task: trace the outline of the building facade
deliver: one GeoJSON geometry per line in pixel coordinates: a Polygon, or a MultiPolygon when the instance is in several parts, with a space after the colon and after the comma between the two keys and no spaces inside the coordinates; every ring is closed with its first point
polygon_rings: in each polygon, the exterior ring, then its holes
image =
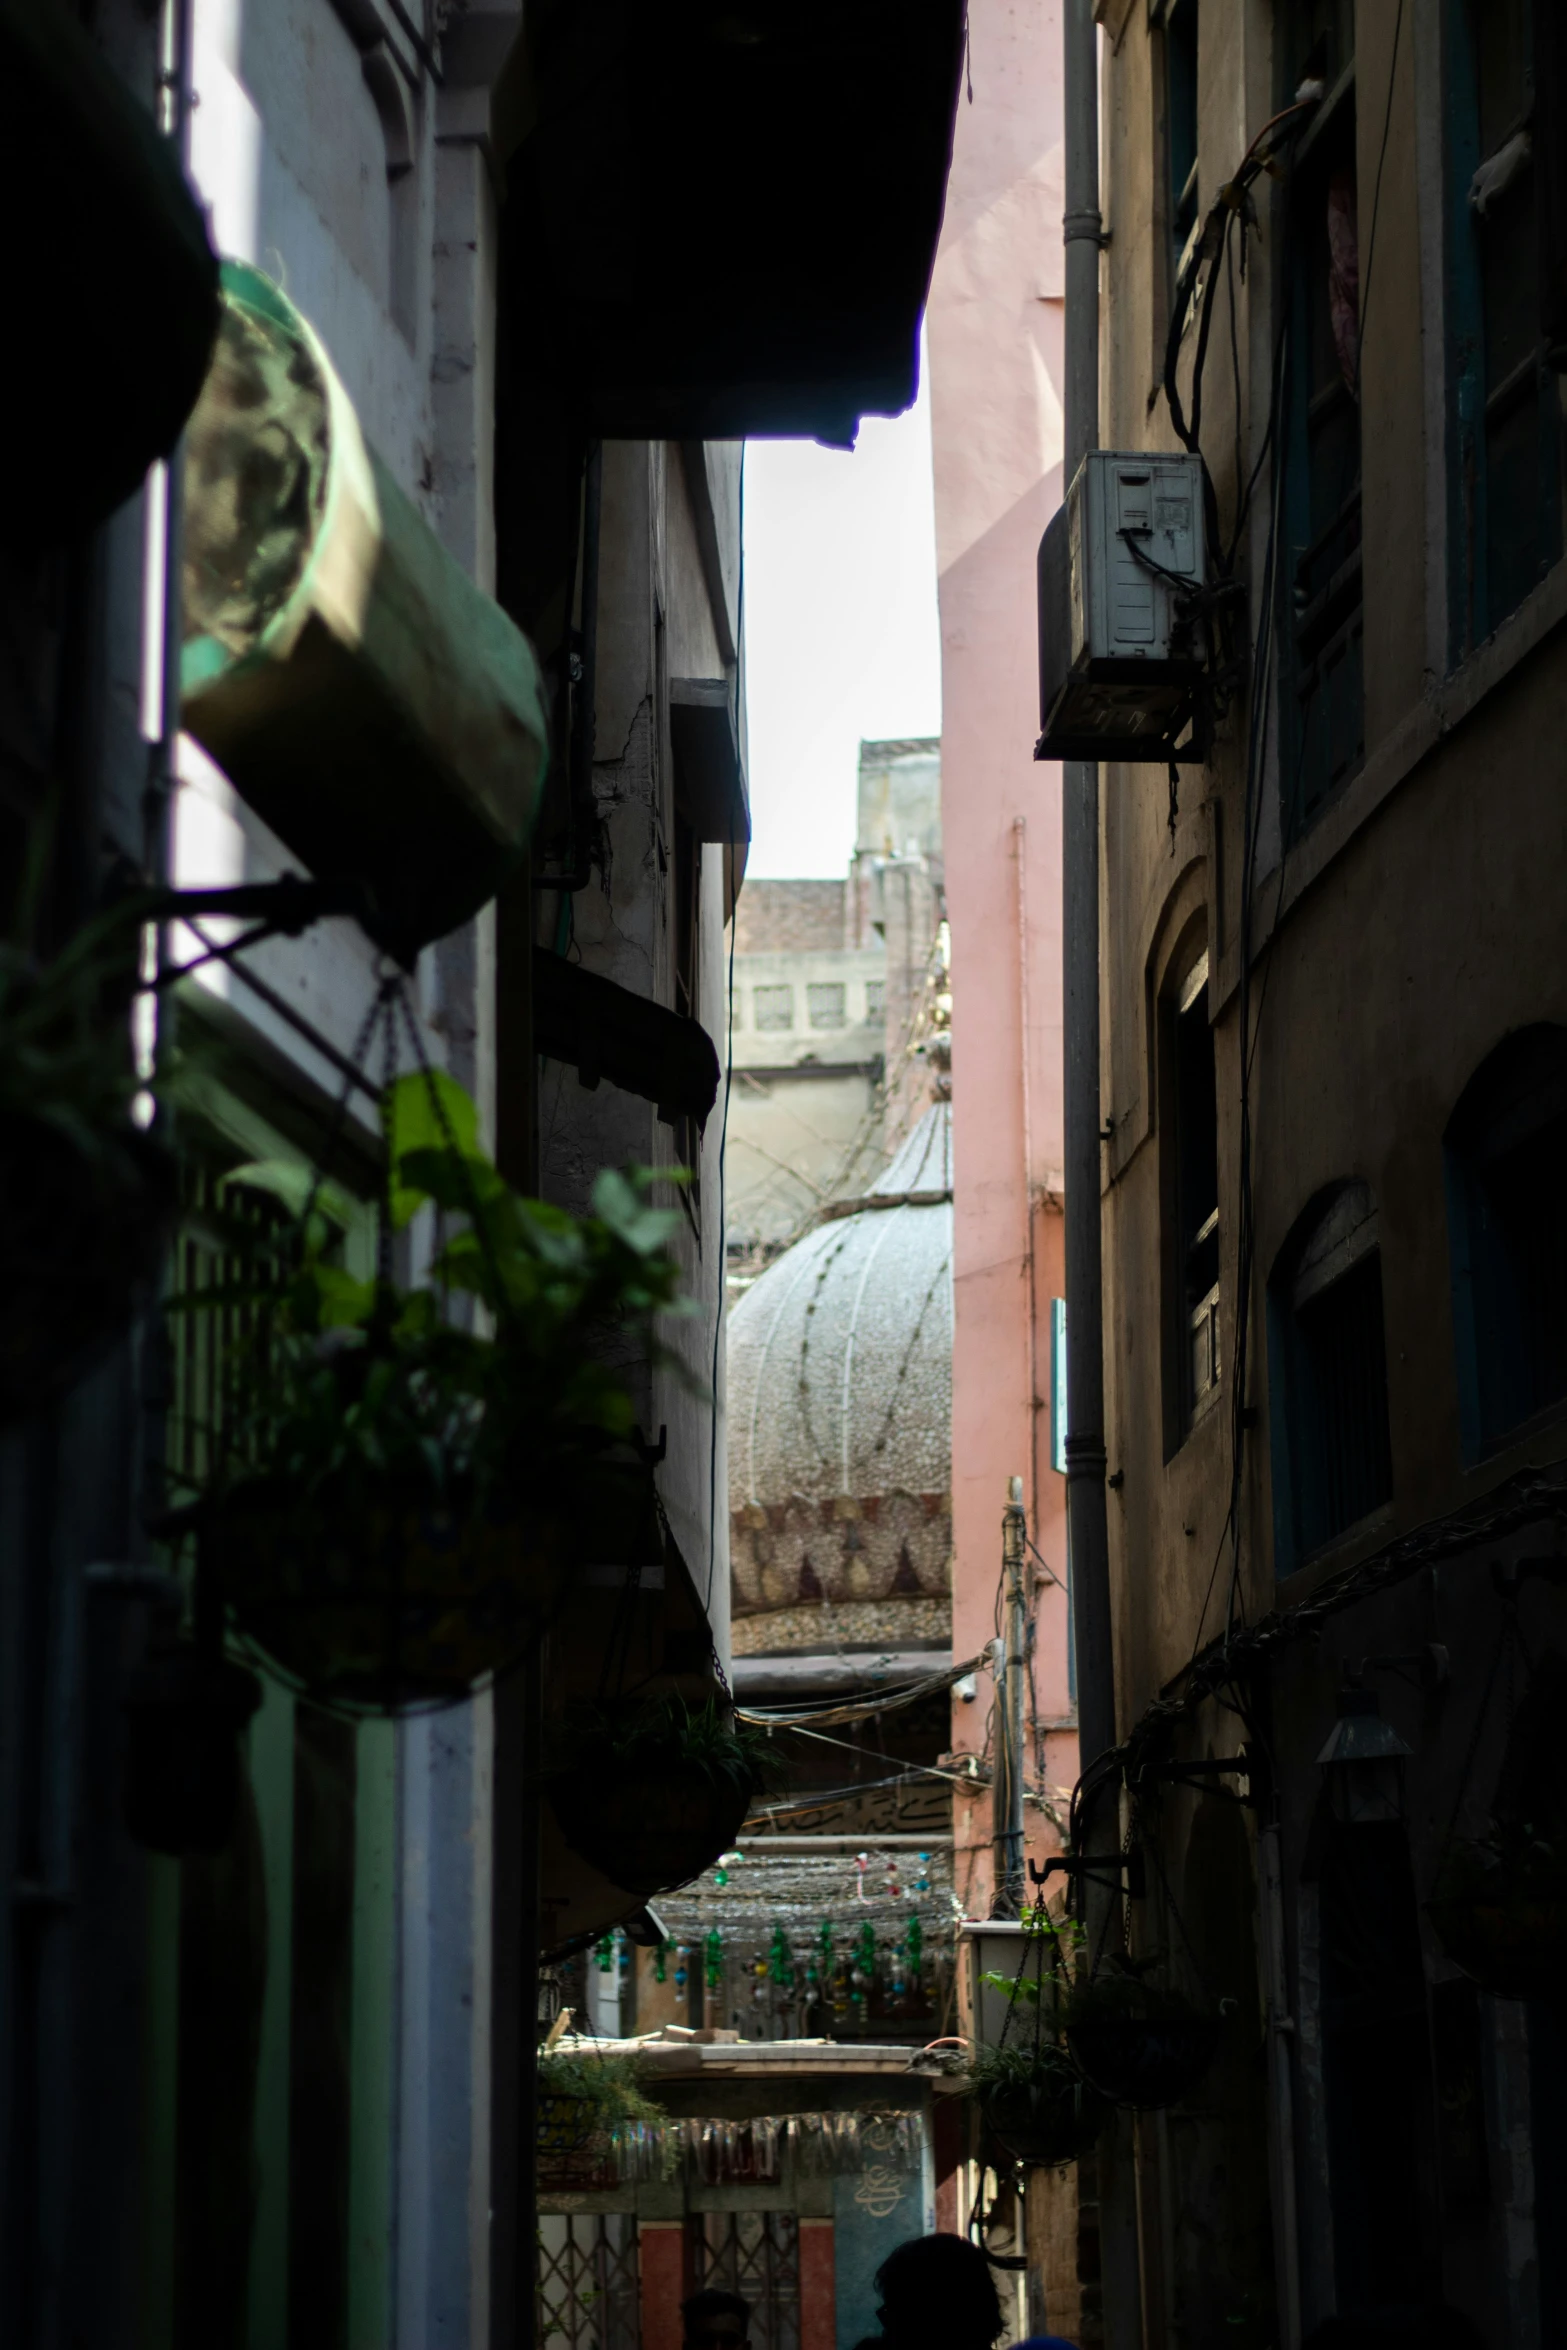
{"type": "MultiPolygon", "coordinates": [[[[0,2308],[16,2343],[494,2344],[529,2339],[534,2315],[534,1980],[542,1952],[642,1906],[568,1852],[537,1792],[561,1705],[636,1643],[653,1691],[720,1694],[729,1589],[724,1492],[721,1078],[727,954],[746,841],[738,473],[745,432],[829,432],[907,404],[957,87],[957,10],[933,6],[904,44],[897,211],[855,179],[848,209],[888,233],[851,258],[842,207],[782,216],[778,141],[799,89],[755,81],[677,23],[516,7],[202,1],[158,10],[111,3],[0,17],[9,158],[52,298],[29,391],[39,473],[5,518],[0,769],[10,944],[0,1046],[13,1054],[16,970],[30,983],[120,889],[151,886],[162,1013],[121,1023],[178,1172],[177,1239],[114,1337],[55,1398],[11,1384],[0,1451],[0,1857],[9,1905],[0,1971],[0,2308]],[[382,1082],[426,1065],[475,1103],[473,1136],[516,1190],[580,1214],[602,1168],[685,1169],[672,1248],[693,1307],[661,1357],[620,1364],[663,1515],[658,1560],[586,1570],[521,1668],[445,1706],[329,1705],[307,1677],[272,1671],[193,1595],[165,1507],[202,1469],[224,1365],[186,1300],[229,1277],[226,1178],[261,1161],[297,1200],[329,1196],[334,1274],[417,1282],[425,1243],[376,1226],[386,1175],[382,1082]],[[257,1699],[218,1757],[236,1781],[228,1827],[185,1836],[211,1790],[193,1769],[163,1785],[183,1817],[149,1837],[128,1758],[162,1698],[201,1640],[257,1699]],[[116,342],[113,416],[83,417],[79,288],[97,274],[116,342]],[[215,716],[203,695],[251,656],[301,692],[215,716]],[[701,218],[718,297],[673,303],[665,264],[701,218]],[[738,170],[755,197],[711,215],[703,191],[738,170]],[[628,174],[627,118],[655,125],[659,149],[628,174]],[[889,290],[874,323],[857,297],[867,269],[889,290]],[[179,1108],[164,1083],[179,1038],[179,1108]]],[[[38,1209],[9,1057],[4,1198],[38,1209]]]]}
{"type": "MultiPolygon", "coordinates": [[[[1053,3],[1030,13],[971,10],[972,101],[960,110],[949,195],[927,318],[942,665],[943,829],[951,945],[954,1198],[953,1481],[955,1655],[974,1655],[995,1635],[1003,1518],[1011,1477],[1022,1476],[1030,1540],[1027,1605],[1033,1628],[1028,1819],[1035,1858],[1052,1849],[1076,1771],[1074,1700],[1070,1681],[1064,1483],[1053,1424],[1061,1365],[1062,1193],[1059,789],[1053,772],[1032,762],[1035,661],[1032,617],[1017,590],[1061,487],[1060,14],[1053,3]]],[[[960,1795],[955,1826],[970,1874],[967,1914],[986,1917],[993,1896],[991,1804],[960,1795]]],[[[995,1761],[982,1707],[956,1703],[953,1748],[995,1761]]]]}
{"type": "Polygon", "coordinates": [[[947,1017],[937,741],[861,743],[856,844],[846,880],[754,880],[745,896],[735,932],[732,1050],[735,1077],[730,1109],[727,1180],[730,1280],[735,1295],[831,1201],[854,1197],[871,1180],[925,1106],[929,1074],[945,1072],[947,1017]]]}
{"type": "Polygon", "coordinates": [[[1567,90],[1554,11],[1437,6],[1103,7],[1101,444],[1122,453],[1201,451],[1209,493],[1205,610],[1227,604],[1179,764],[1101,764],[1104,1325],[1121,1832],[1147,1856],[1147,1893],[1125,1905],[1129,1945],[1218,2023],[1216,2058],[1195,2089],[1136,2125],[1136,2327],[1148,2345],[1226,2338],[1295,2344],[1333,2314],[1388,2324],[1439,2305],[1490,2345],[1567,2340],[1562,2238],[1563,1779],[1544,1721],[1563,1668],[1560,1143],[1567,1026],[1553,720],[1562,692],[1561,158],[1567,90]]]}

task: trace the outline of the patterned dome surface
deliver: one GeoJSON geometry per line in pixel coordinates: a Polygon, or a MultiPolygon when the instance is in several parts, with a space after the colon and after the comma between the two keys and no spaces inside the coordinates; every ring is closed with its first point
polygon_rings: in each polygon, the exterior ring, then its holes
{"type": "Polygon", "coordinates": [[[950,1106],[942,1102],[926,1112],[864,1201],[829,1215],[767,1269],[734,1308],[728,1324],[728,1425],[735,1603],[741,1613],[827,1600],[934,1596],[946,1589],[950,1547],[952,1244],[950,1106]]]}

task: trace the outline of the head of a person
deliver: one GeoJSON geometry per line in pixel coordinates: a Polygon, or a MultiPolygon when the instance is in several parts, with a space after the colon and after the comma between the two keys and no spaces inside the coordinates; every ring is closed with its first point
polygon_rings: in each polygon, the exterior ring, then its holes
{"type": "Polygon", "coordinates": [[[936,2234],[908,2240],[890,2254],[875,2276],[883,2335],[893,2342],[941,2343],[942,2350],[989,2350],[1002,2330],[1002,2314],[989,2262],[974,2244],[954,2234],[936,2234]]]}
{"type": "Polygon", "coordinates": [[[692,2295],[682,2303],[684,2350],[745,2350],[749,2340],[750,2305],[738,2294],[710,2287],[692,2295]]]}

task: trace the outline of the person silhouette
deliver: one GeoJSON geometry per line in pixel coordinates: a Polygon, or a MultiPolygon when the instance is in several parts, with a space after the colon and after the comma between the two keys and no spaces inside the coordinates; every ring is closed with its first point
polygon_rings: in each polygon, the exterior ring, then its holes
{"type": "Polygon", "coordinates": [[[858,2346],[858,2350],[991,2350],[1003,2328],[1002,2314],[989,2262],[978,2248],[964,2238],[948,2233],[910,2239],[894,2248],[875,2275],[881,2333],[858,2346]]]}

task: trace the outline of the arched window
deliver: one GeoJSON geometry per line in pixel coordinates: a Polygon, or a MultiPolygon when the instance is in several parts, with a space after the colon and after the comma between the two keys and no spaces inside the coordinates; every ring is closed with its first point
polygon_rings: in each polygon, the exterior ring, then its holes
{"type": "Polygon", "coordinates": [[[1516,1032],[1499,1045],[1465,1088],[1445,1136],[1457,1367],[1465,1455],[1477,1459],[1522,1424],[1567,1394],[1567,1028],[1541,1023],[1516,1032]]]}
{"type": "Polygon", "coordinates": [[[1277,1571],[1286,1574],[1388,1501],[1392,1491],[1378,1209],[1368,1185],[1348,1181],[1315,1201],[1281,1254],[1269,1287],[1269,1343],[1277,1571]]]}

